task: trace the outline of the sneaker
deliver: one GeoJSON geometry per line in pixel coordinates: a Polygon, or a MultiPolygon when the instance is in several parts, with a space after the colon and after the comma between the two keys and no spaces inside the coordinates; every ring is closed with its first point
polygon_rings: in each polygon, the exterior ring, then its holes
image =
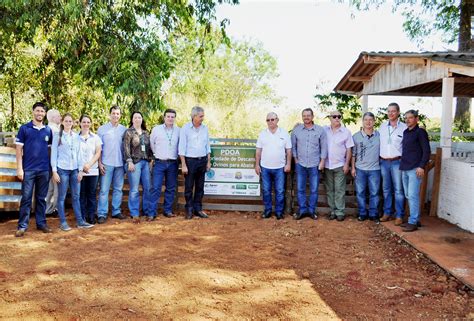
{"type": "Polygon", "coordinates": [[[310,216],[311,219],[316,220],[318,219],[318,217],[317,213],[311,213],[310,216]]]}
{"type": "Polygon", "coordinates": [[[106,217],[99,217],[97,221],[98,224],[104,224],[106,221],[106,217]]]}
{"type": "Polygon", "coordinates": [[[24,229],[18,229],[15,233],[15,237],[23,237],[25,233],[26,230],[24,229]]]}
{"type": "Polygon", "coordinates": [[[86,229],[88,229],[94,227],[94,225],[86,222],[84,222],[82,223],[77,225],[77,228],[86,229]]]}
{"type": "Polygon", "coordinates": [[[358,221],[362,221],[361,222],[366,220],[368,218],[365,216],[358,216],[357,220],[358,218],[358,221]]]}
{"type": "Polygon", "coordinates": [[[117,214],[119,215],[112,216],[112,218],[117,219],[123,220],[127,218],[127,217],[122,214],[117,214]]]}
{"type": "Polygon", "coordinates": [[[59,228],[63,231],[70,231],[71,229],[67,223],[63,223],[65,224],[61,224],[59,228]]]}
{"type": "MultiPolygon", "coordinates": [[[[156,219],[155,216],[147,216],[146,219],[147,222],[150,222],[155,220],[156,219]]],[[[168,215],[167,217],[169,217],[168,215]]]]}

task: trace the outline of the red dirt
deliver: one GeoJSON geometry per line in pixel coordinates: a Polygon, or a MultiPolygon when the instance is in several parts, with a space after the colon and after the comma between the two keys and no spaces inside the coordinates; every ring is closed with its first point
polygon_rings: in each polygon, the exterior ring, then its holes
{"type": "Polygon", "coordinates": [[[209,219],[184,220],[182,216],[168,219],[161,216],[154,222],[135,225],[129,221],[110,220],[89,230],[58,231],[58,219],[48,218],[49,225],[56,231],[50,235],[34,230],[34,220],[24,238],[18,239],[13,236],[16,226],[16,220],[4,220],[0,225],[0,317],[7,319],[225,319],[433,319],[474,318],[474,297],[465,287],[382,227],[350,218],[343,222],[304,219],[298,222],[288,218],[282,221],[260,219],[257,213],[227,213],[214,211],[209,219]]]}

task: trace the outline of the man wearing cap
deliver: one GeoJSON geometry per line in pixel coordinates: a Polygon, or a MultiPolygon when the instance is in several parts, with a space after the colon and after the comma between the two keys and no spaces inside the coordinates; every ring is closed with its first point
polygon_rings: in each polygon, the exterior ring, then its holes
{"type": "Polygon", "coordinates": [[[328,150],[328,156],[325,163],[325,184],[330,211],[329,220],[345,221],[345,202],[346,180],[346,176],[349,172],[351,159],[351,149],[354,145],[350,130],[342,126],[342,115],[338,110],[330,112],[329,117],[330,121],[330,125],[324,127],[326,133],[328,150]]]}
{"type": "Polygon", "coordinates": [[[395,225],[400,225],[403,223],[404,209],[404,198],[402,182],[402,176],[399,168],[402,154],[402,143],[403,133],[407,127],[399,118],[400,112],[400,106],[396,103],[390,103],[387,108],[388,121],[381,124],[379,129],[380,137],[380,161],[384,202],[383,211],[383,215],[380,221],[385,222],[393,219],[392,211],[393,197],[395,198],[395,225]]]}
{"type": "Polygon", "coordinates": [[[275,185],[275,215],[278,220],[283,219],[285,184],[285,174],[291,171],[291,140],[289,134],[283,129],[278,126],[278,117],[276,113],[271,112],[266,115],[267,128],[259,133],[256,145],[256,163],[255,168],[256,174],[262,176],[264,211],[261,218],[267,219],[271,217],[272,211],[272,185],[275,185]]]}

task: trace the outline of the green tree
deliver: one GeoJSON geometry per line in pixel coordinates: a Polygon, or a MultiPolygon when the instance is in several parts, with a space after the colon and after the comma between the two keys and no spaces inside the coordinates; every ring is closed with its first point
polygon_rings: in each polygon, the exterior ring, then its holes
{"type": "MultiPolygon", "coordinates": [[[[424,40],[427,36],[441,32],[445,41],[448,43],[458,42],[458,50],[464,52],[469,52],[474,50],[471,38],[471,16],[474,16],[474,0],[397,0],[392,2],[392,11],[400,11],[405,18],[403,29],[411,39],[422,45],[424,40]],[[413,9],[416,7],[421,8],[421,11],[413,9]]],[[[470,131],[471,107],[471,98],[458,98],[455,113],[455,124],[462,131],[470,131]]],[[[339,2],[345,2],[359,10],[368,10],[373,7],[377,8],[388,1],[384,0],[339,0],[339,2]]]]}
{"type": "Polygon", "coordinates": [[[355,124],[360,121],[362,107],[358,98],[355,96],[337,93],[332,92],[328,94],[317,94],[314,96],[318,105],[318,107],[322,109],[322,111],[327,112],[336,109],[343,115],[343,122],[348,125],[351,124],[355,124]]]}
{"type": "MultiPolygon", "coordinates": [[[[210,31],[215,20],[215,6],[224,2],[236,4],[237,0],[158,1],[154,0],[134,1],[93,0],[47,1],[5,0],[0,3],[0,28],[1,32],[0,57],[11,57],[14,48],[21,42],[41,50],[41,58],[34,75],[40,80],[42,96],[52,106],[62,106],[70,104],[66,93],[76,84],[101,91],[107,101],[126,103],[129,108],[148,110],[162,107],[160,100],[160,89],[162,84],[169,76],[177,63],[168,40],[182,36],[189,27],[205,26],[205,31],[210,31]],[[39,47],[37,39],[43,39],[39,47]]],[[[0,65],[2,75],[7,72],[5,58],[0,65]]],[[[220,31],[224,33],[225,21],[220,24],[220,31]]]]}

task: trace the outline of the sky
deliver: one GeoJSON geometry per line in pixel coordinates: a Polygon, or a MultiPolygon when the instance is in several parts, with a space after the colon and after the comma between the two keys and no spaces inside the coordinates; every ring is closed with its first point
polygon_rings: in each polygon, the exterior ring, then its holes
{"type": "MultiPolygon", "coordinates": [[[[355,61],[361,51],[420,51],[414,42],[411,42],[402,30],[403,18],[399,13],[392,13],[390,5],[364,12],[360,12],[336,1],[298,0],[277,1],[267,0],[241,0],[239,5],[223,5],[218,7],[217,14],[219,19],[229,18],[230,22],[227,29],[228,36],[237,39],[253,39],[262,42],[265,49],[277,59],[280,76],[275,83],[275,88],[278,95],[286,97],[282,105],[289,109],[301,109],[315,106],[314,97],[318,87],[321,94],[330,92],[355,61]]],[[[433,117],[440,117],[441,111],[439,99],[426,99],[379,96],[369,96],[369,110],[384,106],[393,100],[400,103],[402,110],[407,110],[415,107],[433,117]]],[[[439,51],[456,48],[441,43],[435,39],[425,44],[424,50],[435,50],[439,51]]]]}

